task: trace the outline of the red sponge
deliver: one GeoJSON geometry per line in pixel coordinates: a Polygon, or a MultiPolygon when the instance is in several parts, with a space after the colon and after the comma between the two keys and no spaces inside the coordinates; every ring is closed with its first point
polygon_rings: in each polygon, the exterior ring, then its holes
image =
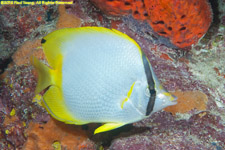
{"type": "Polygon", "coordinates": [[[189,47],[193,44],[196,44],[201,37],[206,33],[212,21],[212,14],[211,7],[207,0],[90,0],[93,2],[103,11],[111,15],[116,15],[116,16],[132,14],[135,19],[140,20],[146,20],[157,34],[168,38],[172,44],[179,48],[184,48],[189,47]]]}

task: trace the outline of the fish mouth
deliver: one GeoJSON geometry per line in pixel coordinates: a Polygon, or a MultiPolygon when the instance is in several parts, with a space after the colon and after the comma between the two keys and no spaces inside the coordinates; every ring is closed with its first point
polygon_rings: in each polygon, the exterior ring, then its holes
{"type": "Polygon", "coordinates": [[[172,95],[173,99],[173,101],[177,101],[178,98],[174,95],[172,95]]]}
{"type": "Polygon", "coordinates": [[[177,105],[177,100],[178,98],[174,95],[171,94],[172,98],[171,102],[175,105],[176,103],[177,105]]]}

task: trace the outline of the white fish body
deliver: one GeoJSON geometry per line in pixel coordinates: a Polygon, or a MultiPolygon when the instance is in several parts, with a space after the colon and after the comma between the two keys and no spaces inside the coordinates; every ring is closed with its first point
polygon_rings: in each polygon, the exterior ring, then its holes
{"type": "Polygon", "coordinates": [[[132,39],[126,35],[116,30],[112,30],[100,27],[84,27],[73,29],[63,29],[56,31],[45,37],[42,41],[45,53],[50,65],[55,71],[50,71],[35,59],[33,63],[36,68],[39,68],[39,79],[37,89],[38,93],[49,85],[50,87],[44,95],[44,104],[46,108],[51,114],[55,118],[64,122],[74,124],[85,124],[93,122],[107,123],[95,130],[95,133],[107,131],[121,126],[130,123],[136,122],[145,118],[153,113],[162,109],[167,106],[176,104],[176,98],[170,94],[161,86],[150,65],[147,58],[141,50],[138,44],[132,39]],[[44,81],[41,74],[45,74],[50,81],[44,81]],[[156,93],[155,97],[149,93],[152,91],[156,93]],[[154,85],[151,89],[149,84],[154,85]],[[149,104],[152,99],[152,105],[149,104]],[[51,72],[49,73],[43,73],[44,72],[51,72]]]}

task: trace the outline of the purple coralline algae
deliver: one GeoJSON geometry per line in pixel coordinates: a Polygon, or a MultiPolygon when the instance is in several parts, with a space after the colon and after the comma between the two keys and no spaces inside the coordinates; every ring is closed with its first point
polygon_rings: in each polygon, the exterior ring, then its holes
{"type": "Polygon", "coordinates": [[[167,149],[184,149],[182,150],[189,149],[195,149],[193,150],[202,149],[222,149],[224,145],[224,141],[225,135],[224,126],[222,125],[222,121],[220,116],[216,116],[207,112],[203,112],[196,114],[192,115],[188,120],[180,119],[182,120],[177,120],[171,115],[165,112],[161,112],[155,114],[148,119],[134,125],[138,128],[133,130],[137,130],[139,128],[144,128],[148,127],[147,129],[143,129],[144,131],[132,135],[120,137],[114,140],[109,148],[111,150],[122,150],[127,149],[132,150],[139,149],[143,150],[154,149],[160,150],[167,149]],[[201,116],[201,113],[205,113],[204,116],[201,116]],[[221,124],[217,123],[221,121],[221,124]]]}
{"type": "Polygon", "coordinates": [[[7,74],[5,78],[0,82],[0,108],[1,118],[0,122],[1,130],[0,149],[10,149],[21,148],[26,140],[24,133],[25,128],[26,128],[30,121],[38,122],[42,123],[48,121],[49,117],[44,108],[32,102],[34,95],[34,91],[36,83],[36,80],[32,74],[31,67],[26,66],[16,67],[17,66],[7,69],[7,74]]]}

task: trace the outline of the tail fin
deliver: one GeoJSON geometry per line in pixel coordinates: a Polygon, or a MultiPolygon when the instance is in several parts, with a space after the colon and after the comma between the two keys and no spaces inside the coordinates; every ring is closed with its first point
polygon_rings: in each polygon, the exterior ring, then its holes
{"type": "Polygon", "coordinates": [[[36,87],[35,94],[38,94],[39,93],[50,85],[51,85],[51,77],[50,73],[51,69],[44,64],[39,61],[36,57],[32,56],[31,55],[31,60],[30,58],[31,63],[36,69],[38,72],[38,82],[36,87]]]}

